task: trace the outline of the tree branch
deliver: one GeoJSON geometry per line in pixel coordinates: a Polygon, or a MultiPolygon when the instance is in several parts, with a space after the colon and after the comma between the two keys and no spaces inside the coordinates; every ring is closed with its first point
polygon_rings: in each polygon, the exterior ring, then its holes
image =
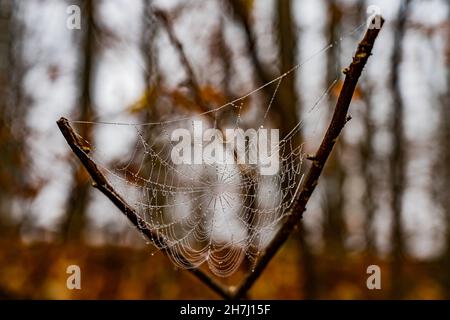
{"type": "Polygon", "coordinates": [[[239,299],[246,295],[248,291],[261,274],[278,250],[288,238],[292,231],[301,219],[305,210],[308,202],[318,182],[320,176],[327,160],[338,138],[348,119],[348,109],[359,78],[366,63],[370,55],[375,41],[378,35],[384,20],[380,17],[375,17],[381,20],[380,28],[368,29],[363,39],[359,44],[350,66],[343,71],[346,76],[344,83],[335,107],[334,113],[328,128],[320,145],[315,155],[311,158],[312,164],[307,174],[301,190],[296,199],[293,207],[292,212],[282,226],[280,230],[261,256],[253,271],[247,275],[242,284],[238,287],[233,296],[234,299],[239,299]]]}
{"type": "MultiPolygon", "coordinates": [[[[129,220],[133,225],[155,245],[163,248],[162,250],[166,255],[170,255],[171,251],[170,246],[166,245],[166,240],[162,235],[152,231],[145,222],[137,213],[114,189],[92,159],[88,155],[89,150],[85,148],[80,140],[79,135],[75,132],[66,118],[62,118],[57,121],[58,126],[70,147],[86,169],[94,181],[93,186],[99,190],[109,199],[113,202],[116,206],[129,220]]],[[[188,270],[220,296],[227,299],[231,297],[229,290],[220,284],[203,271],[193,267],[188,270]]],[[[192,265],[186,260],[182,262],[188,265],[192,265]]]]}
{"type": "Polygon", "coordinates": [[[164,27],[168,35],[171,42],[174,46],[178,54],[182,64],[186,72],[187,76],[186,82],[194,97],[195,102],[201,110],[203,112],[211,111],[210,110],[207,103],[203,99],[201,94],[201,90],[199,82],[196,77],[192,66],[186,54],[182,44],[176,36],[170,19],[164,11],[160,10],[154,10],[155,16],[159,19],[164,27]]]}
{"type": "Polygon", "coordinates": [[[225,4],[231,12],[233,17],[236,21],[242,25],[243,29],[246,39],[247,50],[250,56],[250,60],[251,60],[255,68],[256,75],[261,83],[266,83],[275,78],[269,74],[266,70],[266,68],[258,56],[257,49],[256,37],[250,23],[249,18],[248,20],[246,9],[242,1],[238,0],[225,0],[224,2],[225,4]]]}

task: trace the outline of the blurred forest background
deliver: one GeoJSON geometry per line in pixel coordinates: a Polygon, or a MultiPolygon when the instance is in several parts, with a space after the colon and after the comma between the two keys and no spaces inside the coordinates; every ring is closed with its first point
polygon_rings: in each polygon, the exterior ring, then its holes
{"type": "MultiPolygon", "coordinates": [[[[149,255],[152,251],[125,219],[91,184],[89,177],[69,149],[54,122],[61,116],[82,120],[102,119],[113,113],[129,121],[145,121],[168,100],[175,106],[186,108],[191,97],[222,103],[243,95],[315,54],[326,45],[347,35],[367,20],[368,5],[377,5],[387,22],[375,46],[374,54],[362,76],[351,107],[352,116],[329,161],[300,227],[274,259],[249,294],[251,298],[283,299],[316,298],[405,298],[450,298],[450,114],[449,32],[450,2],[435,0],[221,0],[207,1],[127,0],[80,1],[44,0],[0,0],[0,298],[86,298],[139,299],[218,298],[184,270],[178,270],[161,254],[149,255]],[[68,290],[66,268],[72,264],[80,265],[82,272],[82,290],[68,290]],[[366,267],[378,264],[382,272],[382,290],[368,290],[366,267]],[[70,4],[81,7],[81,30],[71,30],[65,26],[70,4]]],[[[299,68],[293,77],[286,78],[274,104],[283,130],[292,128],[349,62],[363,28],[299,68]]],[[[330,114],[339,90],[339,80],[322,106],[330,114]]],[[[97,132],[86,127],[81,135],[95,140],[97,132]]]]}

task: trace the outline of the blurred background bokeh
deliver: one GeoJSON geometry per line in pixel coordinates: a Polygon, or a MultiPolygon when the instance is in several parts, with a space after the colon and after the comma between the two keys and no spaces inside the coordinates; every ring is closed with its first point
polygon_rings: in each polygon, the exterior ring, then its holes
{"type": "MultiPolygon", "coordinates": [[[[71,153],[54,122],[62,116],[78,120],[119,119],[132,122],[147,122],[159,108],[194,108],[196,95],[216,106],[241,96],[302,62],[291,78],[286,77],[273,105],[279,127],[287,133],[325,93],[318,108],[323,112],[305,125],[305,144],[313,150],[328,121],[343,79],[341,71],[349,62],[364,29],[370,4],[378,7],[386,22],[355,94],[351,109],[352,116],[332,155],[299,228],[269,265],[250,293],[249,298],[278,299],[323,298],[360,299],[400,298],[437,299],[450,298],[450,116],[449,30],[450,2],[443,0],[204,0],[87,0],[73,1],[51,0],[0,0],[0,298],[79,299],[165,299],[218,298],[215,294],[185,271],[175,268],[169,260],[145,242],[119,211],[92,187],[89,176],[71,153]],[[82,271],[82,290],[66,289],[67,265],[78,264],[82,271]],[[368,265],[380,265],[382,273],[382,290],[367,290],[366,283],[368,265]],[[81,8],[81,29],[70,30],[65,22],[72,13],[71,4],[81,8]]],[[[83,126],[79,134],[92,141],[101,140],[96,126],[83,126]]],[[[117,143],[133,145],[137,141],[125,140],[117,143]]],[[[237,284],[238,275],[225,282],[237,284]]]]}

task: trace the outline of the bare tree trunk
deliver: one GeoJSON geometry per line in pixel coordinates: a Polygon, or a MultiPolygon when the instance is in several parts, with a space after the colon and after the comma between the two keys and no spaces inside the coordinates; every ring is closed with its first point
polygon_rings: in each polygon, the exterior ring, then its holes
{"type": "Polygon", "coordinates": [[[155,41],[157,30],[157,26],[156,17],[154,16],[152,6],[153,0],[145,0],[143,18],[143,26],[141,44],[141,49],[143,53],[146,68],[145,73],[146,71],[145,78],[147,91],[146,96],[144,118],[144,122],[152,122],[153,104],[157,102],[153,98],[157,96],[151,93],[158,91],[156,89],[159,84],[159,72],[157,68],[157,64],[158,58],[155,49],[155,41]]]}
{"type": "MultiPolygon", "coordinates": [[[[297,44],[297,38],[291,0],[278,0],[276,3],[276,18],[279,46],[280,68],[281,74],[288,71],[296,64],[297,44]]],[[[282,115],[281,125],[281,136],[285,136],[298,122],[299,106],[299,101],[295,84],[296,78],[295,76],[288,76],[283,79],[283,82],[280,88],[282,99],[285,102],[276,106],[281,109],[276,111],[282,115]]],[[[296,141],[295,144],[296,146],[299,141],[296,141]]]]}
{"type": "MultiPolygon", "coordinates": [[[[225,22],[223,18],[221,18],[216,32],[214,32],[212,42],[210,56],[219,59],[219,61],[223,75],[222,88],[226,101],[232,101],[236,98],[231,89],[232,77],[232,54],[231,49],[226,41],[224,32],[225,22]]],[[[224,128],[233,126],[235,110],[225,108],[215,116],[215,119],[219,128],[224,128]]]]}
{"type": "Polygon", "coordinates": [[[12,205],[20,199],[24,199],[32,195],[33,191],[27,183],[26,172],[29,157],[25,151],[25,137],[26,133],[24,97],[22,87],[22,81],[24,69],[21,57],[21,44],[23,40],[23,27],[17,16],[18,4],[10,1],[0,0],[0,44],[0,160],[0,234],[4,235],[13,231],[17,232],[20,225],[15,225],[12,216],[12,205]]]}
{"type": "MultiPolygon", "coordinates": [[[[371,80],[367,79],[362,82],[362,100],[364,103],[364,109],[362,117],[362,122],[365,129],[364,135],[361,140],[359,146],[359,158],[361,174],[363,178],[365,186],[362,202],[365,211],[364,232],[366,252],[367,258],[372,259],[376,251],[376,243],[374,227],[374,218],[376,210],[375,191],[377,188],[376,170],[380,170],[376,164],[376,152],[374,148],[374,137],[376,130],[373,114],[374,106],[371,101],[372,91],[372,85],[371,80]]],[[[366,1],[360,1],[356,4],[357,18],[356,24],[363,22],[366,18],[366,9],[367,5],[366,1]]]]}
{"type": "MultiPolygon", "coordinates": [[[[444,253],[444,264],[443,268],[445,273],[444,277],[445,297],[450,300],[450,272],[448,272],[450,269],[450,198],[447,193],[450,189],[450,110],[450,45],[447,41],[446,56],[446,83],[447,81],[446,92],[441,96],[440,125],[440,153],[438,159],[438,170],[440,173],[442,184],[439,184],[439,190],[437,190],[439,197],[439,201],[443,209],[446,225],[446,235],[445,239],[446,245],[446,250],[444,253]]],[[[448,6],[448,21],[450,21],[450,3],[448,6]]],[[[450,32],[447,28],[447,37],[450,37],[450,32]]]]}
{"type": "MultiPolygon", "coordinates": [[[[345,227],[345,223],[343,215],[344,205],[344,196],[343,185],[346,178],[346,172],[343,163],[341,162],[340,155],[344,146],[344,142],[342,138],[336,145],[336,151],[331,156],[328,167],[325,171],[325,179],[324,183],[325,197],[323,206],[324,220],[323,228],[325,245],[326,252],[339,256],[344,253],[345,227]]],[[[329,44],[338,38],[339,31],[338,27],[341,21],[342,12],[334,0],[328,2],[328,11],[329,15],[328,28],[329,44]]],[[[339,60],[339,51],[337,46],[333,46],[327,53],[327,69],[326,86],[330,85],[336,78],[340,71],[337,67],[339,60]]],[[[329,104],[334,104],[330,99],[329,104]]]]}
{"type": "MultiPolygon", "coordinates": [[[[9,229],[8,227],[11,223],[9,214],[10,210],[10,199],[11,195],[8,186],[11,182],[3,178],[9,170],[13,169],[12,153],[11,146],[9,142],[11,133],[9,124],[10,118],[7,113],[8,107],[7,99],[1,99],[0,104],[0,151],[2,155],[0,158],[0,187],[2,191],[0,194],[0,230],[2,234],[9,229]]],[[[0,29],[3,30],[0,40],[0,97],[8,97],[10,92],[10,84],[8,78],[12,71],[10,67],[10,53],[12,45],[12,6],[10,2],[4,1],[0,1],[0,29]]]]}
{"type": "Polygon", "coordinates": [[[405,140],[404,135],[404,106],[400,88],[399,69],[403,58],[402,49],[409,4],[411,0],[405,0],[401,4],[394,27],[394,47],[391,62],[392,62],[390,79],[389,83],[392,91],[392,120],[391,124],[392,144],[392,149],[389,161],[390,163],[390,178],[391,208],[393,216],[391,234],[392,255],[391,266],[391,294],[392,298],[402,298],[404,287],[402,272],[403,259],[405,247],[401,217],[402,213],[402,203],[405,186],[406,157],[404,144],[405,140]]]}
{"type": "MultiPolygon", "coordinates": [[[[296,55],[298,51],[296,27],[294,15],[292,7],[294,1],[288,0],[278,0],[276,3],[276,19],[279,47],[280,65],[281,73],[288,72],[297,62],[296,55]]],[[[286,135],[299,121],[301,110],[300,100],[297,93],[296,80],[295,76],[289,76],[284,79],[280,88],[281,100],[285,102],[278,105],[284,109],[276,112],[281,115],[281,128],[282,136],[286,135]]],[[[310,299],[315,298],[316,292],[315,282],[314,258],[309,245],[306,240],[306,229],[302,220],[297,233],[297,240],[301,252],[299,264],[302,266],[300,270],[303,283],[303,295],[305,299],[310,299]]],[[[301,132],[294,137],[294,144],[299,145],[302,139],[301,132]]]]}
{"type": "MultiPolygon", "coordinates": [[[[78,117],[82,120],[89,120],[93,118],[94,111],[92,101],[93,63],[95,53],[94,36],[94,31],[95,1],[91,0],[83,0],[82,33],[82,37],[80,47],[82,49],[80,83],[79,112],[78,117]]],[[[68,240],[81,241],[83,230],[86,224],[86,213],[89,202],[90,191],[89,178],[83,167],[77,163],[73,170],[73,179],[71,189],[66,207],[67,212],[62,224],[62,236],[64,240],[68,240]]],[[[87,125],[80,128],[80,134],[88,141],[92,142],[92,130],[91,126],[87,125]]]]}
{"type": "Polygon", "coordinates": [[[371,92],[371,88],[367,86],[366,87],[363,93],[363,100],[365,104],[365,108],[363,116],[363,125],[365,129],[365,134],[359,146],[361,169],[361,173],[365,183],[365,190],[363,196],[363,204],[366,214],[365,216],[364,229],[366,252],[369,257],[374,255],[376,250],[375,235],[373,227],[374,217],[376,209],[376,204],[374,196],[376,185],[376,175],[374,171],[376,166],[375,159],[374,140],[375,128],[373,122],[373,106],[370,100],[371,92]]]}

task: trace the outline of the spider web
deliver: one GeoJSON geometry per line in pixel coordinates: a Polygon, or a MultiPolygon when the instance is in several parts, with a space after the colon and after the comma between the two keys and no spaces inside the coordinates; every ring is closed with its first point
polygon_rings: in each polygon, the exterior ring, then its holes
{"type": "MultiPolygon", "coordinates": [[[[287,216],[299,190],[305,172],[303,144],[301,133],[303,126],[310,115],[316,112],[316,108],[337,82],[338,76],[318,98],[302,120],[271,149],[271,159],[276,156],[279,163],[279,171],[269,175],[261,173],[262,163],[237,163],[236,158],[237,147],[227,148],[228,139],[214,139],[209,142],[202,141],[198,146],[202,148],[208,144],[215,145],[216,149],[223,151],[223,159],[229,161],[203,161],[197,164],[175,163],[172,156],[174,151],[179,152],[176,141],[171,136],[175,129],[186,129],[194,139],[190,146],[196,151],[195,141],[203,137],[196,137],[195,125],[199,122],[203,123],[202,136],[207,129],[215,128],[223,132],[230,128],[240,133],[252,128],[257,134],[267,129],[272,130],[268,115],[284,78],[293,75],[296,70],[316,56],[324,53],[343,39],[328,45],[304,61],[278,77],[245,95],[223,105],[198,114],[177,109],[163,114],[156,121],[141,123],[70,121],[79,125],[101,125],[124,130],[135,137],[136,144],[132,152],[118,163],[102,160],[98,146],[93,146],[89,156],[99,167],[116,190],[138,213],[146,227],[165,239],[164,246],[157,240],[158,249],[168,249],[169,257],[178,268],[197,268],[206,263],[212,273],[221,277],[228,277],[238,269],[246,258],[254,265],[258,257],[276,233],[281,223],[287,216]],[[248,100],[253,100],[252,106],[261,111],[260,121],[252,121],[251,127],[246,119],[249,108],[248,100]],[[217,127],[222,118],[233,118],[232,124],[224,128],[217,127]],[[263,89],[267,92],[270,87],[272,94],[268,97],[260,94],[263,89]]],[[[247,158],[259,146],[249,140],[241,148],[247,158]]],[[[362,25],[349,34],[357,31],[362,25]]]]}

